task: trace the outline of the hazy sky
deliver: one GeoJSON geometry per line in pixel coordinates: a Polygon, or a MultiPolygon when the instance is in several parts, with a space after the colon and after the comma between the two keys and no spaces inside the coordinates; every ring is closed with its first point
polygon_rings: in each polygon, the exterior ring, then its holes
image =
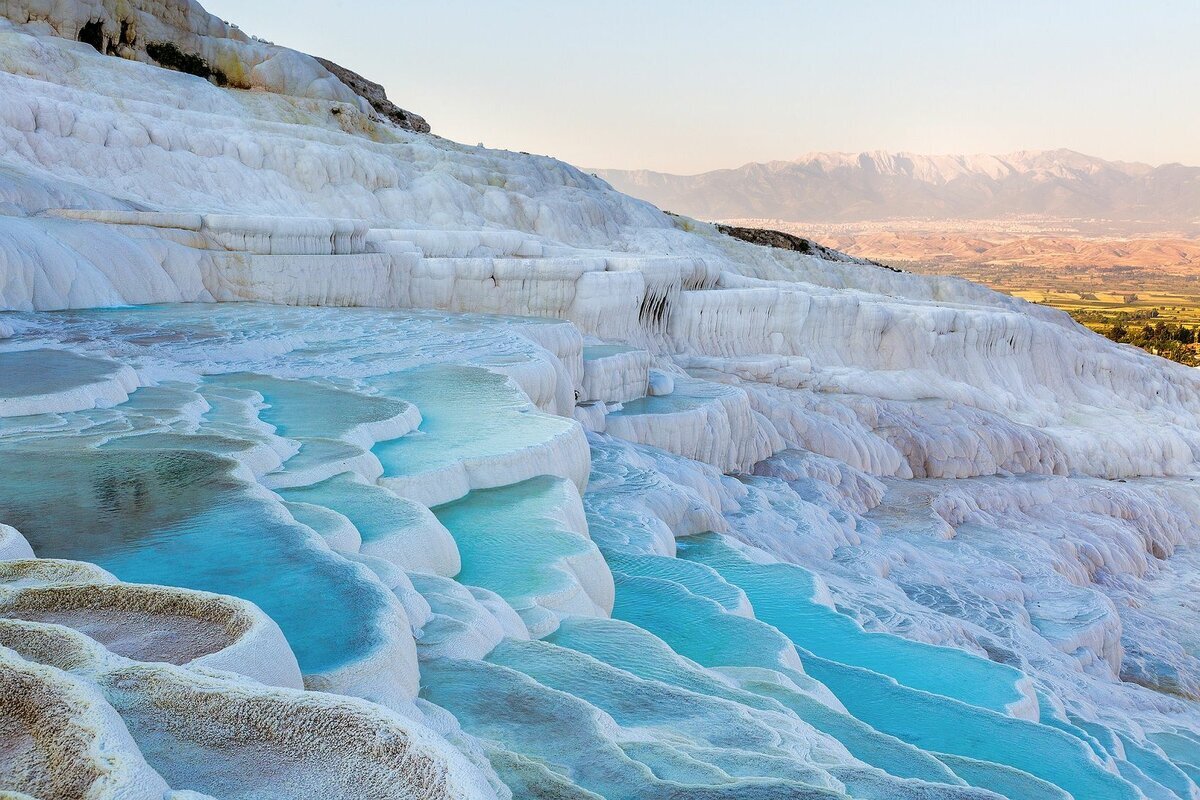
{"type": "Polygon", "coordinates": [[[1067,147],[1107,158],[1200,165],[1200,0],[1173,2],[976,2],[863,2],[828,0],[819,4],[762,0],[599,0],[587,3],[568,0],[410,0],[403,2],[318,0],[201,0],[210,11],[266,39],[332,59],[385,85],[395,103],[427,117],[435,132],[454,140],[553,155],[581,166],[637,168],[692,172],[797,156],[812,150],[907,150],[925,153],[972,153],[1067,147]]]}

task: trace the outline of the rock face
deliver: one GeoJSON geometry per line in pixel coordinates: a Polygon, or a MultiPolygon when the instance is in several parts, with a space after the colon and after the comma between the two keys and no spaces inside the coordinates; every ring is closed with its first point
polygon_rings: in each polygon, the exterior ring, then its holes
{"type": "Polygon", "coordinates": [[[402,128],[420,133],[429,133],[431,128],[423,117],[398,107],[387,98],[384,87],[360,75],[333,62],[317,57],[317,61],[361,97],[367,100],[375,111],[402,128]]]}
{"type": "Polygon", "coordinates": [[[391,105],[381,87],[335,64],[259,40],[208,13],[195,0],[88,0],[66,3],[45,3],[34,0],[3,0],[0,4],[0,17],[90,45],[99,52],[187,73],[230,88],[253,89],[308,98],[346,102],[372,109],[406,130],[426,133],[430,130],[422,118],[391,105]]]}
{"type": "Polygon", "coordinates": [[[602,181],[553,159],[462,145],[400,129],[314,59],[253,41],[189,5],[9,4],[0,39],[0,792],[55,798],[795,798],[1196,800],[1200,795],[1200,622],[1194,614],[1200,535],[1200,373],[1098,338],[1061,314],[964,282],[889,271],[766,231],[735,236],[615,192],[602,181]],[[141,59],[140,37],[176,44],[167,58],[209,80],[141,59]],[[139,33],[122,46],[119,22],[129,16],[139,33]]]}
{"type": "MultiPolygon", "coordinates": [[[[845,254],[796,235],[769,229],[744,227],[716,224],[717,230],[726,235],[754,244],[816,255],[829,261],[853,261],[857,260],[845,254]]],[[[883,267],[875,262],[863,260],[863,263],[868,263],[883,267]]],[[[884,267],[893,271],[900,271],[890,267],[884,267]]]]}

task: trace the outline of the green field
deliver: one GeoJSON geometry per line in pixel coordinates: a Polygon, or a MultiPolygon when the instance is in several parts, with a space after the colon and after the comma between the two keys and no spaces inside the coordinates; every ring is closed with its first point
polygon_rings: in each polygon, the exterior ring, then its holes
{"type": "Polygon", "coordinates": [[[1200,345],[1196,343],[1200,333],[1200,296],[1167,292],[1086,292],[1045,289],[1014,289],[1006,287],[995,287],[1017,297],[1067,311],[1079,322],[1111,339],[1140,346],[1155,354],[1192,366],[1200,366],[1200,345]]]}
{"type": "Polygon", "coordinates": [[[1032,267],[1026,265],[962,264],[939,262],[896,262],[896,266],[920,273],[963,277],[1020,298],[1066,311],[1079,322],[1113,340],[1139,346],[1157,355],[1192,366],[1200,366],[1200,292],[1196,275],[1181,270],[1137,268],[1105,269],[1032,267]]]}

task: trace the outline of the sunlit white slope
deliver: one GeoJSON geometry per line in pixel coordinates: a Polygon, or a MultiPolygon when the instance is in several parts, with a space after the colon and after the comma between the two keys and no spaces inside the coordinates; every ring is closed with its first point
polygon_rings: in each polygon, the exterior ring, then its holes
{"type": "MultiPolygon", "coordinates": [[[[793,360],[782,381],[810,389],[878,399],[855,410],[867,427],[879,428],[880,403],[926,417],[901,426],[919,429],[941,415],[929,402],[944,401],[1009,429],[992,442],[946,429],[938,446],[887,439],[922,475],[960,477],[1006,470],[1121,476],[1185,471],[1196,455],[1197,382],[1191,373],[1102,341],[1055,313],[955,280],[922,278],[852,262],[833,262],[741,243],[612,191],[600,181],[552,159],[464,146],[392,127],[349,103],[272,92],[223,90],[200,78],[98,53],[86,44],[36,34],[37,26],[9,26],[0,32],[2,166],[0,170],[0,303],[9,308],[81,307],[136,302],[259,299],[290,303],[413,306],[566,317],[588,334],[642,344],[656,351],[725,359],[774,354],[793,360]],[[1017,452],[1005,442],[1038,439],[1017,452]]],[[[875,460],[854,465],[904,476],[906,467],[875,460]]],[[[705,365],[718,372],[742,369],[715,360],[705,365]]],[[[772,417],[769,399],[758,397],[758,411],[772,417]]],[[[786,442],[803,438],[783,428],[786,442]]]]}

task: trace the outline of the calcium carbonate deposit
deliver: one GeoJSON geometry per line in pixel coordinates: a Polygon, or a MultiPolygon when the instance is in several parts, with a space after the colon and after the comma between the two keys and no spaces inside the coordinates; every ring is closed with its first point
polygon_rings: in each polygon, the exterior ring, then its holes
{"type": "Polygon", "coordinates": [[[1087,332],[1063,315],[956,280],[918,277],[827,253],[832,260],[740,242],[694,220],[670,216],[554,159],[453,144],[435,136],[342,69],[244,35],[187,0],[0,1],[0,653],[0,794],[39,798],[281,798],[798,798],[1084,800],[1200,799],[1200,469],[1200,375],[1087,332]]]}

